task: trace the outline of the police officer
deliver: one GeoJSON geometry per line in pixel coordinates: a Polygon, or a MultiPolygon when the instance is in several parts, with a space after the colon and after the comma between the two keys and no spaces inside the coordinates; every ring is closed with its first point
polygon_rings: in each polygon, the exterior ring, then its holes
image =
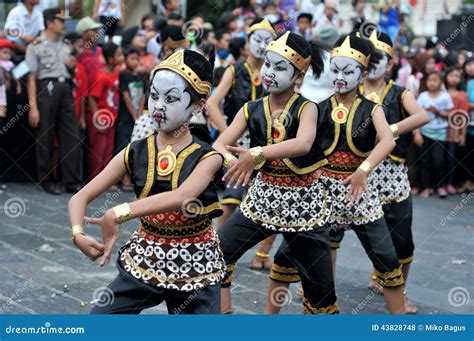
{"type": "Polygon", "coordinates": [[[69,19],[58,8],[50,8],[43,11],[45,30],[40,37],[27,47],[26,60],[30,70],[27,84],[29,103],[29,124],[36,129],[37,144],[36,142],[37,173],[40,184],[43,190],[51,194],[57,195],[61,193],[61,188],[55,178],[55,165],[53,161],[53,144],[56,132],[59,139],[59,162],[62,181],[67,192],[77,192],[80,188],[79,168],[80,162],[80,152],[79,127],[75,115],[74,101],[72,91],[72,76],[76,61],[71,54],[73,48],[61,39],[65,29],[65,19],[69,19]]]}

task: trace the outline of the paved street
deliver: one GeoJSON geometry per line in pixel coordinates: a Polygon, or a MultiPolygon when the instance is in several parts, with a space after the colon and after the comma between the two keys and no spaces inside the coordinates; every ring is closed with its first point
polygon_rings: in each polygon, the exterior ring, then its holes
{"type": "MultiPolygon", "coordinates": [[[[96,263],[92,263],[70,242],[67,203],[70,196],[65,194],[57,197],[42,193],[34,184],[20,183],[0,183],[0,260],[0,313],[60,313],[88,314],[95,292],[109,283],[115,276],[117,272],[113,262],[102,269],[96,263]]],[[[431,198],[424,200],[414,199],[414,233],[416,249],[408,287],[408,294],[411,300],[417,304],[420,313],[431,314],[449,314],[474,313],[474,193],[445,199],[431,198]]],[[[386,312],[383,297],[367,289],[371,266],[354,233],[346,233],[338,259],[336,284],[339,304],[342,313],[382,313],[386,312]]],[[[266,301],[267,273],[249,270],[249,263],[255,249],[245,255],[234,271],[234,308],[241,313],[262,313],[266,301]]],[[[118,203],[133,200],[133,194],[118,191],[105,194],[91,204],[88,215],[101,216],[102,212],[118,203]]],[[[297,285],[291,285],[291,301],[283,309],[284,313],[302,313],[301,301],[296,294],[297,285]]],[[[120,246],[137,226],[137,221],[132,221],[123,225],[120,246]]],[[[162,305],[144,313],[166,313],[166,308],[162,305]]],[[[87,232],[99,237],[99,227],[90,226],[87,232]]],[[[278,239],[273,249],[279,245],[278,239]]]]}

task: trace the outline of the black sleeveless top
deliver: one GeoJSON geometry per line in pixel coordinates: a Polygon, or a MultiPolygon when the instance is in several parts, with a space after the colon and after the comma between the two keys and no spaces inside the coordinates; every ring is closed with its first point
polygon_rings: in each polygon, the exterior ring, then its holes
{"type": "Polygon", "coordinates": [[[225,97],[223,110],[225,115],[227,116],[227,124],[230,125],[238,111],[246,102],[255,100],[263,96],[263,87],[261,84],[255,85],[252,80],[252,70],[248,62],[242,61],[230,66],[229,67],[233,75],[233,80],[232,87],[227,96],[225,97]]]}
{"type": "MultiPolygon", "coordinates": [[[[384,112],[389,125],[397,123],[401,121],[407,117],[407,114],[404,109],[403,104],[403,99],[408,90],[406,88],[393,84],[393,80],[390,80],[381,95],[379,103],[383,105],[384,112]]],[[[401,135],[396,141],[396,146],[389,156],[390,158],[399,163],[403,163],[406,161],[408,153],[408,148],[413,134],[407,133],[401,135]]],[[[361,87],[361,94],[365,93],[363,87],[361,87]]]]}
{"type": "MultiPolygon", "coordinates": [[[[171,186],[163,186],[164,180],[158,180],[158,175],[156,166],[158,153],[159,152],[156,143],[156,134],[144,139],[133,142],[126,147],[125,154],[125,164],[135,189],[136,196],[140,199],[169,190],[176,190],[190,175],[199,162],[212,155],[221,155],[206,143],[193,136],[192,143],[181,151],[176,156],[176,167],[170,175],[170,180],[171,186]]],[[[184,208],[187,213],[191,214],[195,217],[211,219],[218,216],[222,215],[222,211],[220,207],[216,190],[219,179],[213,179],[202,193],[196,198],[190,201],[184,208]]]]}
{"type": "MultiPolygon", "coordinates": [[[[250,134],[250,146],[252,147],[269,145],[274,143],[274,139],[272,133],[272,120],[270,107],[269,96],[266,96],[255,101],[247,102],[244,106],[244,114],[247,121],[250,134]]],[[[300,175],[310,173],[328,163],[321,148],[319,139],[320,133],[320,115],[318,115],[318,124],[316,137],[309,153],[303,156],[283,159],[282,162],[294,173],[300,175]]],[[[285,128],[285,133],[283,141],[296,137],[299,124],[299,117],[303,109],[310,101],[299,94],[294,93],[285,106],[279,117],[285,128]]]]}
{"type": "Polygon", "coordinates": [[[320,135],[321,147],[327,157],[336,151],[348,151],[361,158],[366,158],[374,147],[376,139],[376,130],[372,118],[373,113],[379,105],[370,101],[358,93],[349,111],[346,123],[337,123],[331,118],[332,109],[338,105],[334,95],[319,103],[320,111],[321,126],[318,130],[318,135],[320,135]]]}

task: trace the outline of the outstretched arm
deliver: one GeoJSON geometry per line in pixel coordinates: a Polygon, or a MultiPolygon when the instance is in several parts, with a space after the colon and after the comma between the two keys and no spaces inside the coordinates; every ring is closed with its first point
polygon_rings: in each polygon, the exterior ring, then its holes
{"type": "MultiPolygon", "coordinates": [[[[299,121],[299,125],[296,137],[276,144],[268,145],[262,148],[263,156],[265,160],[274,160],[301,156],[305,155],[309,152],[316,137],[317,115],[318,115],[317,106],[313,103],[308,103],[303,109],[300,115],[299,121]]],[[[234,147],[230,145],[219,145],[222,151],[224,146],[226,151],[239,154],[239,159],[229,163],[229,171],[225,174],[224,178],[229,179],[228,186],[235,182],[234,189],[241,185],[245,186],[250,182],[251,176],[255,166],[251,151],[240,147],[234,147]]]]}
{"type": "MultiPolygon", "coordinates": [[[[161,193],[151,196],[129,203],[131,214],[131,219],[152,214],[158,214],[183,209],[184,204],[188,201],[197,198],[205,189],[209,184],[217,170],[222,166],[222,158],[218,155],[212,155],[199,162],[199,163],[185,182],[175,190],[161,193]]],[[[101,226],[104,242],[103,257],[99,266],[103,266],[109,262],[113,246],[118,239],[120,234],[119,226],[120,222],[112,207],[100,218],[87,218],[90,222],[101,226]]]]}
{"type": "MultiPolygon", "coordinates": [[[[122,179],[126,172],[124,161],[124,150],[121,150],[101,172],[84,187],[69,200],[68,207],[69,219],[71,226],[79,225],[84,227],[84,218],[86,211],[87,205],[97,197],[113,185],[122,179]]],[[[104,249],[104,245],[98,242],[90,236],[80,234],[74,237],[74,242],[84,254],[94,261],[103,254],[104,249]]]]}

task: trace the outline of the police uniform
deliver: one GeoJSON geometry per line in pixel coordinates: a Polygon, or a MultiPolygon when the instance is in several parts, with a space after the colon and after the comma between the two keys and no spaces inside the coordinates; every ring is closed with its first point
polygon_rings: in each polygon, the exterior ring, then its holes
{"type": "MultiPolygon", "coordinates": [[[[62,182],[67,188],[73,188],[78,186],[80,181],[78,169],[80,165],[80,151],[79,126],[76,118],[72,88],[72,76],[65,63],[72,51],[72,47],[60,39],[55,40],[49,39],[44,33],[33,43],[28,46],[25,59],[31,72],[36,75],[36,97],[40,120],[36,130],[38,142],[36,146],[37,168],[37,173],[40,183],[54,182],[54,164],[52,158],[53,144],[56,132],[58,132],[62,182]]],[[[59,14],[59,9],[48,9],[49,12],[56,11],[48,14],[64,21],[65,17],[59,14]]]]}

